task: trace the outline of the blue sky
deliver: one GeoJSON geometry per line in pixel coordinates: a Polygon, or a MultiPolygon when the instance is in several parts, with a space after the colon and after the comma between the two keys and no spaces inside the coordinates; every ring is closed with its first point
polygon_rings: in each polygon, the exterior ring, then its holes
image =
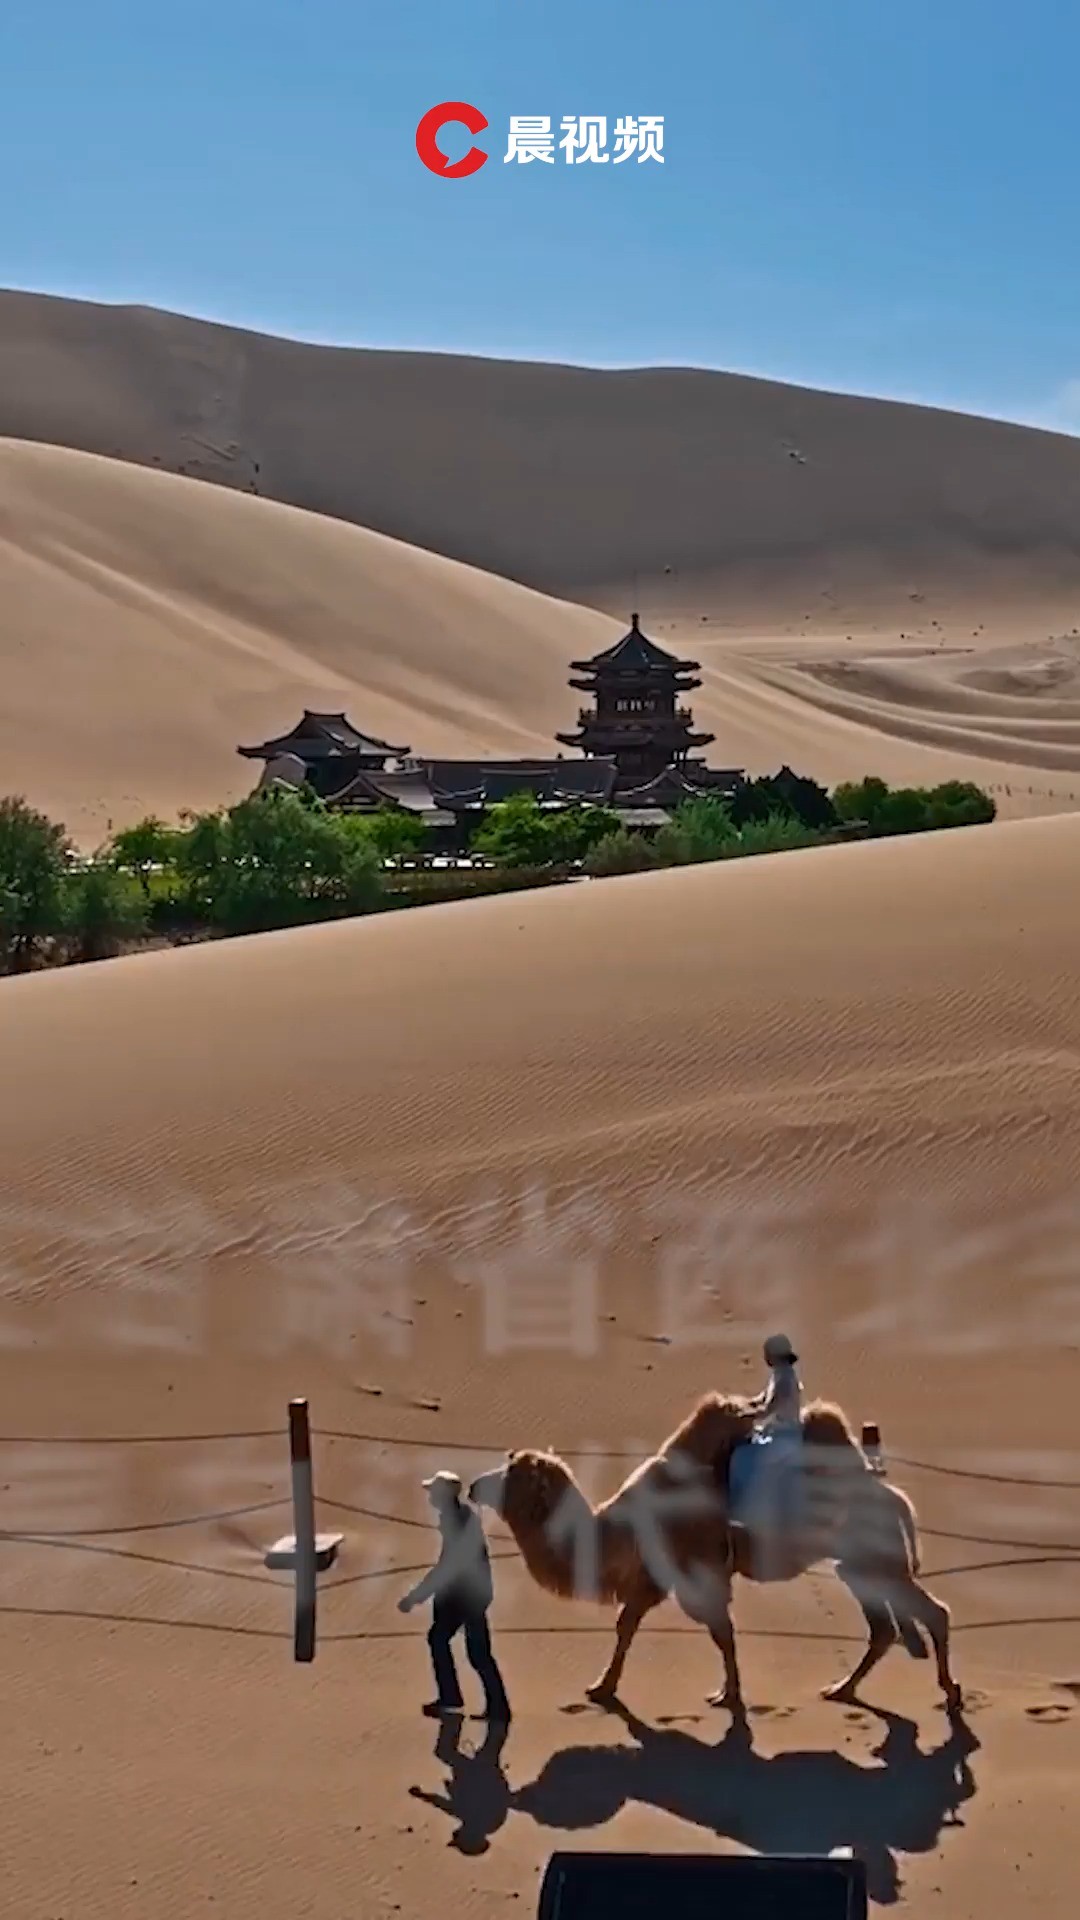
{"type": "MultiPolygon", "coordinates": [[[[311,339],[613,364],[698,364],[911,399],[1080,430],[1080,142],[1076,133],[1080,11],[1067,0],[621,0],[79,0],[4,0],[0,12],[0,283],[113,301],[151,303],[311,339]],[[666,164],[507,166],[501,162],[510,115],[663,114],[666,164]],[[413,137],[422,112],[442,99],[467,99],[489,116],[491,161],[469,180],[438,180],[419,165],[413,137]]],[[[464,132],[443,138],[454,158],[472,143],[464,132]]]]}

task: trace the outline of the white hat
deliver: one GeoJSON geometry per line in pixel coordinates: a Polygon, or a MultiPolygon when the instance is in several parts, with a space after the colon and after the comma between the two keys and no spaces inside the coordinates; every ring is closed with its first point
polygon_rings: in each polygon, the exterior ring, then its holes
{"type": "Polygon", "coordinates": [[[434,1499],[443,1498],[460,1499],[463,1490],[462,1481],[456,1473],[448,1470],[441,1470],[422,1482],[423,1487],[434,1499]]]}

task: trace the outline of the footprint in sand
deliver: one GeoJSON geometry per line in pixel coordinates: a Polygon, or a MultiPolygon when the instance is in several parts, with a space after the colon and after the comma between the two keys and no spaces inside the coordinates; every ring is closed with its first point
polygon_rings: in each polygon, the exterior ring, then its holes
{"type": "Polygon", "coordinates": [[[1071,1708],[1061,1703],[1046,1703],[1025,1708],[1026,1715],[1040,1724],[1056,1724],[1071,1718],[1071,1708]]]}
{"type": "Polygon", "coordinates": [[[990,1696],[978,1690],[964,1690],[964,1713],[966,1717],[987,1707],[991,1704],[990,1696]]]}
{"type": "Polygon", "coordinates": [[[1080,1679],[1054,1681],[1052,1684],[1057,1688],[1070,1694],[1076,1699],[1080,1699],[1080,1679]]]}

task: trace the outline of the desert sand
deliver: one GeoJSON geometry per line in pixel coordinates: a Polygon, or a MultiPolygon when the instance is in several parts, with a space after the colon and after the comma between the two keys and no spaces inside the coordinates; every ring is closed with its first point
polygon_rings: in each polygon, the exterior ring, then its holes
{"type": "Polygon", "coordinates": [[[876,1905],[978,1920],[1027,1904],[1071,1916],[1073,1828],[1080,1759],[1077,1177],[1080,1172],[1080,556],[1080,447],[1068,438],[930,411],[670,368],[618,373],[310,347],[158,313],[0,294],[0,783],[62,818],[85,847],[132,818],[238,798],[255,775],[234,749],[291,725],[301,706],[338,707],[384,738],[436,753],[545,753],[575,707],[567,663],[610,642],[636,605],[648,632],[703,665],[694,705],[716,763],[903,782],[972,777],[993,790],[1002,820],[990,828],[635,877],[134,958],[0,983],[0,1398],[6,1908],[24,1920],[179,1920],[212,1910],[238,1920],[429,1914],[448,1896],[472,1920],[527,1910],[555,1845],[862,1850],[876,1905]],[[394,1609],[436,1544],[418,1481],[439,1465],[471,1475],[517,1444],[555,1445],[598,1499],[670,1431],[702,1389],[757,1386],[762,1334],[781,1325],[798,1341],[806,1385],[881,1423],[894,1475],[918,1501],[927,1584],[951,1605],[966,1721],[948,1726],[927,1664],[893,1651],[852,1709],[819,1701],[861,1645],[862,1621],[828,1573],[735,1596],[751,1743],[702,1703],[718,1679],[711,1643],[667,1605],[634,1647],[617,1716],[583,1700],[609,1646],[610,1618],[536,1592],[497,1522],[495,1632],[516,1715],[501,1747],[473,1721],[442,1733],[418,1712],[431,1687],[422,1621],[394,1609]],[[316,1664],[293,1664],[290,1581],[262,1563],[290,1522],[285,1403],[301,1393],[313,1409],[319,1524],[345,1537],[322,1591],[316,1664]]]}
{"type": "Polygon", "coordinates": [[[576,601],[622,607],[628,581],[638,574],[651,621],[689,597],[697,613],[724,610],[699,604],[704,578],[740,617],[785,599],[801,621],[811,588],[832,596],[843,618],[914,591],[953,596],[961,583],[980,601],[1029,605],[1080,589],[1080,445],[1075,438],[923,407],[820,392],[726,373],[669,367],[605,370],[438,354],[316,346],[159,311],[0,292],[0,434],[134,460],[341,518],[576,601]]]}
{"type": "Polygon", "coordinates": [[[341,707],[377,735],[435,754],[545,754],[579,702],[565,683],[570,658],[611,642],[636,606],[647,632],[703,665],[695,712],[716,733],[715,762],[770,773],[784,762],[829,783],[874,771],[901,784],[974,777],[992,790],[1002,817],[1073,810],[1080,794],[1080,446],[1074,438],[933,410],[688,369],[614,371],[306,345],[160,312],[0,291],[0,488],[2,783],[63,818],[85,848],[149,810],[165,815],[241,797],[253,776],[234,748],[289,728],[303,705],[341,707]]]}
{"type": "Polygon", "coordinates": [[[1,783],[62,820],[84,848],[150,811],[164,817],[241,798],[259,771],[235,749],[288,729],[304,706],[340,709],[382,738],[432,754],[549,754],[580,702],[567,684],[570,659],[599,650],[624,630],[636,594],[653,637],[703,667],[694,713],[716,734],[713,762],[769,773],[785,762],[829,784],[873,771],[898,784],[973,777],[992,791],[1002,816],[1072,810],[1080,795],[1080,660],[1076,600],[999,604],[991,580],[913,601],[879,580],[873,606],[848,626],[838,605],[808,590],[798,619],[775,583],[748,601],[705,577],[680,581],[680,611],[625,579],[619,618],[333,518],[87,453],[10,441],[0,443],[0,587],[6,612],[0,644],[5,695],[0,712],[1,783]]]}
{"type": "Polygon", "coordinates": [[[7,1903],[28,1920],[227,1912],[237,1920],[428,1912],[445,1896],[469,1916],[527,1910],[554,1845],[862,1849],[877,1904],[972,1920],[1024,1900],[1066,1920],[1080,1749],[1076,1639],[1080,1480],[1075,1421],[1080,923],[1074,907],[1080,821],[1065,816],[616,880],[113,962],[3,983],[0,1034],[10,1098],[0,1114],[3,1251],[2,1487],[7,1903]],[[422,1618],[400,1619],[393,1604],[434,1546],[417,1481],[436,1465],[474,1473],[514,1444],[555,1444],[598,1497],[661,1439],[704,1387],[756,1385],[765,1323],[797,1338],[806,1385],[881,1423],[896,1477],[918,1501],[927,1583],[951,1605],[967,1722],[950,1730],[926,1664],[892,1652],[856,1710],[816,1699],[852,1660],[861,1622],[828,1574],[735,1596],[752,1744],[702,1703],[717,1678],[713,1647],[669,1605],[633,1649],[618,1716],[582,1700],[608,1646],[610,1618],[535,1591],[495,1522],[496,1636],[516,1715],[501,1752],[468,1720],[455,1740],[418,1715],[430,1687],[422,1618]],[[292,1664],[290,1583],[261,1560],[289,1520],[285,1401],[298,1392],[313,1406],[319,1521],[346,1537],[322,1592],[315,1666],[292,1664]]]}

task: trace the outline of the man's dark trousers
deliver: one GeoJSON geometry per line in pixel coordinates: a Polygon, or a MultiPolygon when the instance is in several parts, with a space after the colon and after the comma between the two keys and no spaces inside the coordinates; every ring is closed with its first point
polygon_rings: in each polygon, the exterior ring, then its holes
{"type": "Polygon", "coordinates": [[[504,1684],[493,1653],[486,1609],[462,1604],[461,1600],[448,1596],[435,1599],[432,1624],[428,1634],[439,1705],[450,1711],[460,1710],[463,1701],[451,1643],[459,1631],[464,1630],[466,1653],[484,1688],[486,1714],[493,1719],[509,1718],[509,1707],[504,1684]]]}

